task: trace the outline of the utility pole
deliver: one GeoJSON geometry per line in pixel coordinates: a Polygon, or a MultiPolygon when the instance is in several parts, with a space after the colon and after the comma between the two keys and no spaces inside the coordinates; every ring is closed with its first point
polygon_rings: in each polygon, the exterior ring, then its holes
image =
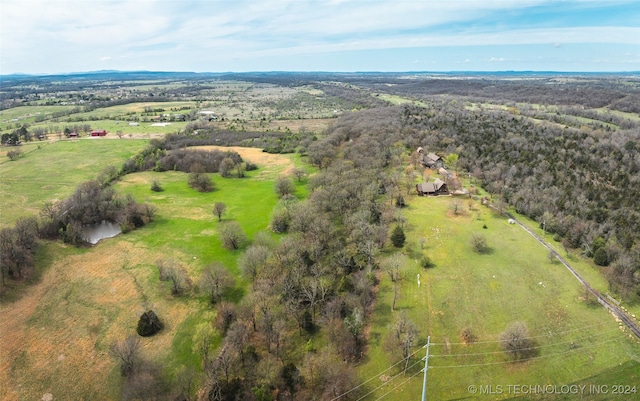
{"type": "Polygon", "coordinates": [[[429,354],[430,340],[430,336],[428,336],[428,340],[426,346],[425,345],[426,351],[426,355],[424,359],[425,360],[424,375],[423,380],[422,401],[426,401],[426,391],[428,364],[429,354]]]}

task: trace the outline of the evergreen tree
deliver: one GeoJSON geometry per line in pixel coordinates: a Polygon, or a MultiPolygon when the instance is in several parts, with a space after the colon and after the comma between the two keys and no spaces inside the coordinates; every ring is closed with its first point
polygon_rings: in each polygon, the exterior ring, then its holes
{"type": "Polygon", "coordinates": [[[406,238],[404,231],[400,226],[396,226],[393,231],[391,235],[391,241],[394,246],[398,248],[402,248],[404,245],[406,238]]]}

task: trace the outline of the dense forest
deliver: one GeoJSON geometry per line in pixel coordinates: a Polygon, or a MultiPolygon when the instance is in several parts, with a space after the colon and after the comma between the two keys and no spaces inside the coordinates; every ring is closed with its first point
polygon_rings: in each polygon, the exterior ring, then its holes
{"type": "Polygon", "coordinates": [[[636,129],[609,132],[564,127],[497,110],[480,113],[468,110],[460,103],[431,101],[428,107],[407,106],[370,110],[340,118],[330,129],[327,144],[313,144],[311,148],[323,151],[342,142],[349,142],[348,150],[358,145],[364,155],[380,155],[380,144],[400,142],[408,149],[424,148],[439,154],[457,153],[459,158],[456,169],[459,174],[469,175],[480,181],[483,187],[495,195],[495,202],[503,201],[517,211],[534,219],[568,248],[578,248],[602,266],[613,288],[626,297],[635,298],[640,296],[640,154],[640,132],[636,129]]]}

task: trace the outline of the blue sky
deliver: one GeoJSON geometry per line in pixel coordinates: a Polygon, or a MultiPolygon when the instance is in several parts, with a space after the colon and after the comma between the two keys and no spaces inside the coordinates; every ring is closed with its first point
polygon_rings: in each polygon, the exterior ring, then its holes
{"type": "Polygon", "coordinates": [[[146,0],[0,0],[0,74],[23,73],[61,73],[109,69],[130,70],[216,72],[275,71],[640,71],[640,0],[421,0],[401,1],[363,0],[239,0],[234,1],[146,0]]]}

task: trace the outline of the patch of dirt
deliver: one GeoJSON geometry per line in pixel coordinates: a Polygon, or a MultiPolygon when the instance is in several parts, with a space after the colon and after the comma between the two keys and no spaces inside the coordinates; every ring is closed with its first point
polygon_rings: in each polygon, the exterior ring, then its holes
{"type": "Polygon", "coordinates": [[[277,169],[281,169],[284,174],[288,174],[294,169],[294,164],[288,156],[279,154],[273,154],[264,152],[260,149],[256,148],[242,147],[233,146],[229,147],[219,146],[200,146],[189,148],[192,149],[217,150],[224,151],[233,151],[238,153],[245,161],[249,161],[257,165],[261,168],[265,168],[269,170],[277,169]]]}

